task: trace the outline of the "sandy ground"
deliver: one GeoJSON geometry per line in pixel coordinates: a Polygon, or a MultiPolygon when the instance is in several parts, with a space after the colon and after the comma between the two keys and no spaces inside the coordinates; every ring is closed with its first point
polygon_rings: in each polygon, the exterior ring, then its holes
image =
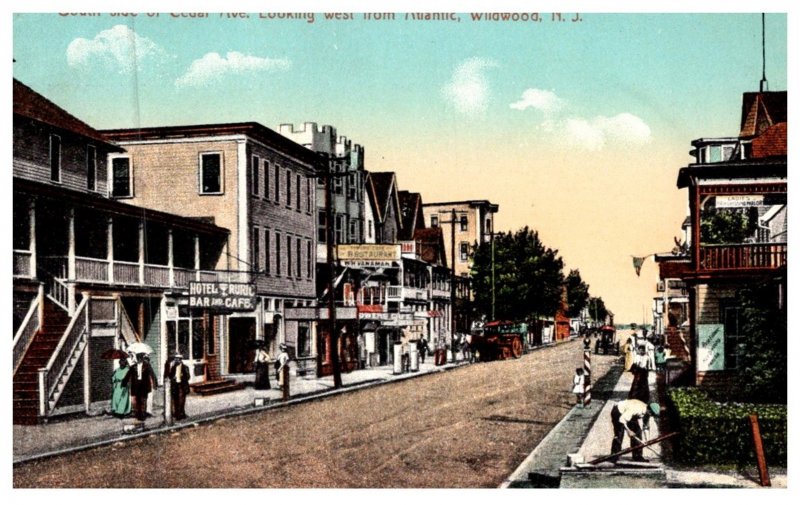
{"type": "MultiPolygon", "coordinates": [[[[261,488],[445,488],[496,487],[510,474],[572,406],[575,397],[569,391],[575,368],[582,365],[583,356],[579,340],[526,354],[521,359],[471,365],[440,374],[434,374],[268,412],[222,420],[175,432],[22,465],[14,469],[13,486],[44,488],[57,487],[96,488],[118,487],[261,488]]],[[[616,357],[593,356],[594,377],[602,376],[616,357]]]]}

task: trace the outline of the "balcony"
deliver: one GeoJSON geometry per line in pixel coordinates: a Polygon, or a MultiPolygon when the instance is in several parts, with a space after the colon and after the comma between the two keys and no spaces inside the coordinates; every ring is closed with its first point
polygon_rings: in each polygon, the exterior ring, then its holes
{"type": "Polygon", "coordinates": [[[431,294],[433,298],[444,298],[449,299],[451,295],[449,288],[433,288],[431,294]]]}
{"type": "Polygon", "coordinates": [[[727,271],[731,270],[742,271],[773,270],[786,266],[787,250],[787,243],[765,243],[761,244],[736,244],[714,245],[700,245],[699,254],[698,271],[727,271]]]}
{"type": "MultiPolygon", "coordinates": [[[[42,268],[58,279],[101,284],[166,288],[188,288],[191,281],[221,282],[230,282],[245,283],[250,282],[250,273],[238,271],[218,271],[198,270],[162,265],[120,261],[111,261],[101,259],[76,256],[74,278],[70,279],[68,273],[68,257],[54,256],[40,258],[40,264],[42,268]]],[[[15,251],[15,277],[17,274],[17,259],[15,251]]]]}
{"type": "Polygon", "coordinates": [[[387,300],[390,302],[402,302],[406,300],[428,300],[428,290],[424,288],[418,288],[402,286],[387,286],[387,300]]]}

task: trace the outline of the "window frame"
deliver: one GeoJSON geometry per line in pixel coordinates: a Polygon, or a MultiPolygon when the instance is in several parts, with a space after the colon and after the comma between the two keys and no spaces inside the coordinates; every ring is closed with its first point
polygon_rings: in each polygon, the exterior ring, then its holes
{"type": "Polygon", "coordinates": [[[62,149],[63,145],[61,136],[57,134],[51,133],[49,136],[49,144],[48,159],[50,171],[50,182],[61,183],[62,181],[63,155],[62,149]],[[57,160],[54,160],[54,141],[57,148],[56,153],[57,160]],[[54,177],[55,174],[58,177],[54,177]]]}
{"type": "Polygon", "coordinates": [[[110,168],[108,171],[108,193],[110,198],[119,199],[133,198],[135,194],[134,179],[134,165],[132,157],[127,154],[117,154],[113,155],[110,155],[108,159],[110,168]],[[115,191],[116,187],[115,182],[115,171],[114,162],[119,159],[123,159],[127,160],[128,166],[128,194],[116,194],[115,191]]]}
{"type": "Polygon", "coordinates": [[[259,199],[261,190],[259,173],[261,169],[260,160],[260,156],[253,154],[251,157],[251,195],[259,199]]]}
{"type": "Polygon", "coordinates": [[[464,263],[468,261],[469,251],[469,242],[461,241],[459,247],[459,262],[464,263]]]}
{"type": "Polygon", "coordinates": [[[224,157],[222,151],[206,151],[198,153],[198,178],[197,183],[198,195],[205,196],[216,196],[225,194],[224,179],[224,157]],[[219,191],[203,191],[203,183],[205,174],[204,157],[218,156],[219,160],[219,172],[218,176],[219,180],[219,191]]]}

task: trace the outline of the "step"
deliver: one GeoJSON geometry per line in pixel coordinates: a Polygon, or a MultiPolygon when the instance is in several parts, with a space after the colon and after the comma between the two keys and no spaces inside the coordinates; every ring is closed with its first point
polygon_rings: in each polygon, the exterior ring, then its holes
{"type": "Polygon", "coordinates": [[[190,385],[191,392],[202,396],[217,394],[230,391],[240,390],[245,388],[245,384],[239,383],[232,379],[223,379],[221,380],[209,381],[201,383],[190,385]]]}

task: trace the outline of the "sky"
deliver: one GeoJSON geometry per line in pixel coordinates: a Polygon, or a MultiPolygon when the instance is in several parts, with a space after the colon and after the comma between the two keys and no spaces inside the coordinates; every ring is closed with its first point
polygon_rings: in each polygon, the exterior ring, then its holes
{"type": "MultiPolygon", "coordinates": [[[[279,124],[311,122],[334,125],[339,133],[364,147],[367,171],[396,171],[400,189],[421,193],[425,203],[481,198],[499,204],[496,230],[536,229],[545,245],[559,251],[568,269],[578,269],[593,295],[602,297],[618,323],[650,323],[658,271],[650,257],[637,278],[631,257],[671,251],[687,211],[687,194],[675,186],[679,169],[691,161],[688,153],[694,138],[738,135],[742,92],[757,91],[762,70],[761,13],[607,14],[593,12],[563,13],[560,21],[549,12],[519,20],[481,20],[464,11],[453,20],[413,20],[398,12],[393,19],[327,19],[318,7],[312,16],[249,12],[249,16],[149,14],[84,16],[49,13],[12,15],[13,76],[97,129],[249,121],[256,121],[276,130],[279,124]]],[[[766,17],[766,74],[771,90],[787,90],[787,15],[769,12],[766,17]]]]}

